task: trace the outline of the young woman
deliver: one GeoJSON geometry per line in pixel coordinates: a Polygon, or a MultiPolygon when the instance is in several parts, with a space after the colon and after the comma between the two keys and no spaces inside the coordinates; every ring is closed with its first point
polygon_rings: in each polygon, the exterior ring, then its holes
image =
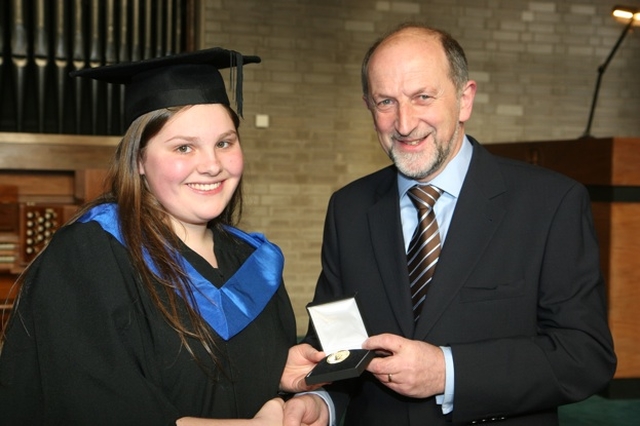
{"type": "Polygon", "coordinates": [[[282,279],[283,261],[282,251],[259,234],[248,234],[234,227],[242,210],[241,188],[243,157],[238,130],[240,118],[230,107],[219,69],[258,60],[221,49],[209,50],[90,70],[78,74],[126,86],[126,119],[131,122],[115,154],[107,181],[107,192],[82,208],[71,222],[57,231],[47,248],[31,264],[20,279],[21,291],[6,333],[0,358],[0,382],[1,420],[13,425],[60,424],[94,425],[283,424],[284,404],[277,392],[303,390],[302,377],[323,355],[307,346],[296,346],[295,319],[282,279]]]}

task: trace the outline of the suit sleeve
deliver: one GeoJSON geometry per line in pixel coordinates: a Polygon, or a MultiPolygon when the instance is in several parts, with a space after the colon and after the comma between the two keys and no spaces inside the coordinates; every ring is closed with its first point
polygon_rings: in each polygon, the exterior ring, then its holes
{"type": "MultiPolygon", "coordinates": [[[[315,291],[313,303],[325,303],[343,297],[344,291],[341,287],[340,268],[338,263],[340,258],[335,218],[335,196],[331,196],[325,220],[323,241],[321,257],[322,264],[322,268],[315,291]]],[[[325,387],[334,405],[337,419],[340,419],[345,413],[353,389],[357,384],[355,380],[342,380],[325,387]]],[[[311,321],[309,321],[308,331],[303,342],[309,343],[317,349],[322,351],[322,347],[314,330],[311,321]]]]}
{"type": "Polygon", "coordinates": [[[454,422],[551,409],[561,404],[581,400],[601,390],[610,380],[615,370],[616,360],[607,321],[603,279],[599,267],[599,252],[595,235],[588,195],[583,187],[577,184],[570,187],[559,203],[551,219],[539,271],[536,326],[538,332],[533,336],[517,336],[451,344],[455,368],[454,422]]]}
{"type": "Polygon", "coordinates": [[[174,424],[178,416],[176,410],[163,395],[152,375],[143,373],[145,356],[142,343],[135,338],[136,334],[143,338],[142,326],[133,306],[137,298],[135,278],[130,268],[113,252],[115,240],[91,224],[76,224],[58,231],[49,246],[29,269],[16,313],[9,326],[8,333],[0,360],[0,399],[3,404],[2,417],[11,424],[92,424],[97,425],[174,424]],[[122,329],[131,330],[125,339],[122,329]]]}

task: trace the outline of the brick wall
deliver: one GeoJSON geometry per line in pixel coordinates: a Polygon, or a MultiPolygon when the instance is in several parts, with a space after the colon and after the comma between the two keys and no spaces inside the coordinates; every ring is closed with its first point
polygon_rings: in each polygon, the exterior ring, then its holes
{"type": "MultiPolygon", "coordinates": [[[[473,115],[466,130],[483,143],[578,138],[585,131],[599,64],[604,62],[625,26],[609,14],[618,0],[527,1],[523,0],[424,0],[418,1],[328,0],[203,0],[200,47],[222,46],[261,56],[263,63],[245,67],[245,119],[240,130],[246,154],[245,192],[247,201],[243,228],[262,232],[282,247],[286,257],[285,278],[297,315],[299,334],[306,330],[307,317],[304,307],[311,300],[320,265],[319,255],[326,204],[331,192],[356,178],[388,164],[377,142],[370,117],[362,102],[359,81],[360,62],[368,46],[381,33],[402,20],[420,20],[451,32],[466,50],[472,78],[479,83],[473,115]],[[269,128],[255,128],[255,114],[269,115],[269,128]]],[[[604,74],[591,134],[595,136],[640,136],[640,30],[629,33],[604,74]]],[[[639,0],[628,0],[622,3],[640,6],[639,0]]]]}

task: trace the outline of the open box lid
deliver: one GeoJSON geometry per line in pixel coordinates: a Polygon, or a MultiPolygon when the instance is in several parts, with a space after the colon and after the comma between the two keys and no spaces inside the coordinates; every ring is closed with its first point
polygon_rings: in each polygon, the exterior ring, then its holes
{"type": "Polygon", "coordinates": [[[358,307],[355,296],[350,297],[326,303],[314,305],[308,305],[307,309],[323,350],[327,354],[331,354],[341,350],[358,349],[362,349],[362,343],[369,337],[358,307]]]}

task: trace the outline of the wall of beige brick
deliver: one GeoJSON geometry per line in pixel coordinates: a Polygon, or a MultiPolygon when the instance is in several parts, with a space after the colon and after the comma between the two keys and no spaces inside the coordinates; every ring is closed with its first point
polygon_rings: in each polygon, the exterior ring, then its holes
{"type": "MultiPolygon", "coordinates": [[[[222,46],[262,57],[263,63],[245,67],[245,119],[240,130],[246,154],[245,190],[247,199],[243,228],[262,232],[282,247],[286,257],[285,279],[298,319],[298,331],[304,333],[307,321],[305,305],[311,300],[320,265],[320,250],[325,210],[330,193],[347,183],[389,163],[377,143],[369,115],[361,100],[358,69],[365,50],[378,35],[403,20],[419,20],[451,32],[466,50],[473,79],[478,82],[478,93],[467,131],[484,143],[578,138],[585,130],[599,65],[605,61],[625,26],[609,14],[618,0],[567,0],[559,1],[493,0],[202,0],[200,47],[222,46]],[[255,127],[256,114],[269,115],[269,128],[255,127]]],[[[591,134],[597,137],[616,136],[640,136],[640,28],[627,35],[604,75],[591,134]]],[[[640,8],[639,0],[626,0],[630,4],[640,8]]]]}

